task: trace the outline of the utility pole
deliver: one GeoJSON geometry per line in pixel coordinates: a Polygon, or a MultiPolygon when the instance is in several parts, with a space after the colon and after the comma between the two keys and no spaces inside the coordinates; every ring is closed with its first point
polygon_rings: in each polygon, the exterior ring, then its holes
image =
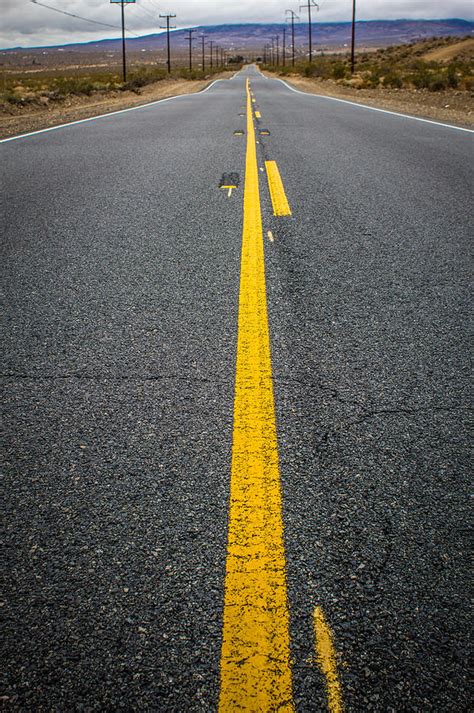
{"type": "Polygon", "coordinates": [[[126,60],[125,39],[125,25],[124,4],[125,6],[124,0],[121,0],[121,14],[122,36],[122,58],[123,82],[126,83],[126,60]]]}
{"type": "Polygon", "coordinates": [[[351,43],[351,74],[353,74],[355,69],[355,33],[356,11],[356,0],[353,0],[352,28],[351,43]]]}
{"type": "Polygon", "coordinates": [[[271,39],[271,49],[270,47],[271,53],[270,55],[271,59],[271,64],[274,65],[275,63],[275,50],[274,43],[275,41],[273,37],[271,39]]]}
{"type": "Polygon", "coordinates": [[[213,48],[214,40],[213,42],[212,40],[208,42],[210,49],[210,67],[213,68],[213,48]]]}
{"type": "Polygon", "coordinates": [[[292,66],[296,65],[295,64],[295,41],[294,24],[295,18],[299,20],[299,16],[291,9],[286,11],[287,14],[290,13],[290,17],[287,18],[287,22],[289,19],[291,23],[292,45],[292,66]]]}
{"type": "Polygon", "coordinates": [[[275,39],[276,41],[276,65],[279,66],[279,35],[276,35],[275,39]]]}
{"type": "Polygon", "coordinates": [[[218,45],[215,45],[216,59],[216,66],[218,69],[219,65],[219,49],[220,49],[218,45]]]}
{"type": "Polygon", "coordinates": [[[170,18],[174,18],[177,16],[174,14],[160,14],[159,17],[162,18],[166,18],[166,27],[160,26],[161,29],[167,29],[167,61],[168,73],[172,72],[171,71],[171,66],[170,43],[170,29],[175,29],[175,25],[170,28],[170,18]]]}
{"type": "Polygon", "coordinates": [[[311,13],[311,8],[315,6],[318,11],[320,6],[313,0],[308,0],[308,4],[300,6],[300,12],[303,8],[308,10],[308,25],[309,47],[309,63],[312,63],[312,36],[311,13]]]}
{"type": "Polygon", "coordinates": [[[190,29],[185,31],[188,33],[189,51],[189,70],[192,71],[192,44],[193,40],[192,35],[196,30],[194,29],[190,29]]]}
{"type": "Polygon", "coordinates": [[[206,38],[205,34],[202,34],[201,36],[202,48],[202,69],[204,72],[205,68],[205,44],[206,46],[205,38],[206,38]]]}
{"type": "Polygon", "coordinates": [[[283,32],[282,49],[282,64],[283,68],[285,66],[286,50],[286,28],[283,28],[283,32]]]}
{"type": "Polygon", "coordinates": [[[125,4],[135,3],[135,0],[109,0],[113,4],[120,3],[121,7],[121,17],[122,39],[122,70],[123,82],[126,83],[126,59],[125,36],[125,14],[124,10],[125,4]]]}

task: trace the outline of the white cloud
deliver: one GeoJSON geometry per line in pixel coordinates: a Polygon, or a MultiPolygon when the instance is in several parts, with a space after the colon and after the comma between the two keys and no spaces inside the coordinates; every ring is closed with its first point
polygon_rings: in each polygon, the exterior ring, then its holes
{"type": "MultiPolygon", "coordinates": [[[[106,0],[44,0],[48,5],[100,22],[116,25],[117,31],[65,16],[34,4],[29,0],[0,0],[2,7],[2,17],[0,40],[0,47],[23,46],[32,46],[73,42],[80,42],[117,36],[120,23],[120,8],[106,0]]],[[[254,22],[283,22],[285,8],[291,7],[298,11],[300,0],[265,0],[262,4],[252,0],[221,0],[217,2],[190,0],[137,0],[136,4],[126,8],[127,27],[137,34],[147,34],[157,31],[160,23],[158,16],[160,12],[172,12],[177,15],[176,22],[181,27],[203,24],[254,22]]],[[[448,0],[442,5],[431,0],[358,0],[358,19],[381,19],[416,18],[435,19],[441,17],[453,17],[474,20],[474,5],[471,0],[448,0]]],[[[315,17],[316,21],[348,21],[351,16],[352,0],[320,0],[320,11],[315,17]]]]}

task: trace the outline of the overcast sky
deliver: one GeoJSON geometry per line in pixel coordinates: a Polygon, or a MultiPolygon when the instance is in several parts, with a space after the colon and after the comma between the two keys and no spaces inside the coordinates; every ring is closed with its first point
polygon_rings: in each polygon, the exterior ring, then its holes
{"type": "MultiPolygon", "coordinates": [[[[218,0],[139,0],[126,8],[126,26],[137,35],[153,33],[159,26],[158,13],[171,12],[177,15],[176,24],[180,27],[207,24],[253,22],[278,22],[283,20],[285,8],[291,8],[298,12],[300,0],[218,0]]],[[[29,0],[0,0],[0,47],[33,46],[88,41],[117,36],[117,31],[63,15],[34,4],[29,0]]],[[[397,19],[401,18],[420,19],[455,18],[474,19],[474,2],[470,0],[408,0],[358,0],[358,19],[397,19]]],[[[120,27],[120,10],[118,5],[110,4],[109,0],[38,0],[52,6],[97,21],[120,27]]],[[[315,17],[315,21],[350,21],[352,4],[351,0],[319,0],[320,11],[315,17]]]]}

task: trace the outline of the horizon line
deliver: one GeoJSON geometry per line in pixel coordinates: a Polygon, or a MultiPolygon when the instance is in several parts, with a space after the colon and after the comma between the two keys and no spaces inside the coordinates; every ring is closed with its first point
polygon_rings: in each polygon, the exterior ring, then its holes
{"type": "MultiPolygon", "coordinates": [[[[107,42],[121,41],[121,36],[92,40],[66,42],[55,44],[26,46],[18,45],[7,47],[1,47],[0,52],[21,50],[50,49],[107,42]]],[[[355,25],[364,23],[381,22],[391,23],[402,22],[418,22],[429,23],[453,21],[459,21],[474,25],[474,21],[466,18],[454,17],[428,18],[419,18],[413,19],[404,17],[395,19],[381,19],[357,20],[355,25]]],[[[262,25],[260,26],[276,25],[287,26],[285,22],[223,22],[213,25],[191,24],[170,30],[170,34],[185,31],[192,28],[216,28],[224,26],[249,26],[262,25]]],[[[125,38],[129,41],[137,41],[149,37],[167,34],[165,29],[160,32],[153,32],[146,34],[125,38]]],[[[351,20],[342,20],[340,21],[331,21],[312,23],[319,26],[324,25],[342,25],[346,24],[351,25],[351,20]]],[[[307,25],[307,22],[299,22],[297,26],[301,27],[307,25]]]]}

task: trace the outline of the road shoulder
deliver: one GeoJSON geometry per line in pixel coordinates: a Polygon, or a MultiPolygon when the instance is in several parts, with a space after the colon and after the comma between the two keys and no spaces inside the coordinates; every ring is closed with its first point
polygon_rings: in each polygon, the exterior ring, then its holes
{"type": "Polygon", "coordinates": [[[121,92],[115,92],[112,96],[103,94],[87,97],[72,96],[68,99],[69,105],[50,106],[27,113],[12,115],[5,113],[0,113],[0,139],[2,139],[101,115],[147,104],[158,100],[202,91],[212,82],[218,79],[228,79],[232,75],[228,72],[215,75],[210,79],[198,80],[166,80],[149,85],[140,90],[139,94],[131,91],[121,92]]]}
{"type": "Polygon", "coordinates": [[[356,103],[396,112],[417,116],[424,118],[469,128],[474,127],[474,103],[471,97],[465,96],[465,92],[447,95],[440,93],[417,92],[407,90],[371,89],[356,90],[352,88],[339,85],[335,82],[329,81],[322,81],[296,76],[282,76],[264,71],[265,77],[281,79],[296,89],[304,92],[351,101],[356,103]]]}

